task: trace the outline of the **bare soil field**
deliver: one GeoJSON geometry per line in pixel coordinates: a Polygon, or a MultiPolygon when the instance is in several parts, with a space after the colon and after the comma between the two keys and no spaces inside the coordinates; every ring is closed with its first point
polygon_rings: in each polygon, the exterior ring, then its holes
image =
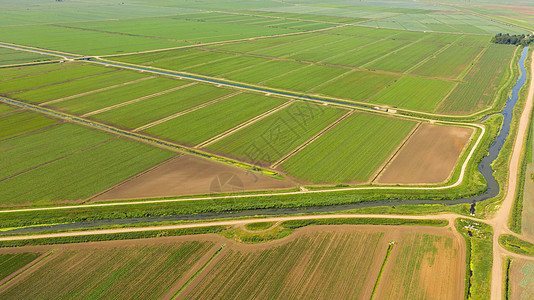
{"type": "Polygon", "coordinates": [[[376,181],[380,183],[394,184],[398,183],[403,184],[423,184],[438,183],[446,181],[452,173],[461,155],[468,144],[474,132],[471,128],[445,126],[428,124],[423,124],[413,135],[385,169],[376,181]]]}
{"type": "Polygon", "coordinates": [[[424,233],[420,231],[412,231],[408,233],[397,234],[394,240],[396,243],[384,270],[384,274],[377,289],[376,299],[463,299],[465,276],[465,262],[463,258],[465,251],[465,246],[462,240],[444,232],[440,234],[434,233],[424,233]]]}
{"type": "Polygon", "coordinates": [[[509,281],[510,283],[510,289],[511,291],[509,299],[514,300],[525,300],[534,298],[534,259],[529,261],[524,259],[516,259],[514,258],[512,262],[509,281]]]}
{"type": "MultiPolygon", "coordinates": [[[[447,229],[410,226],[365,226],[335,225],[333,226],[311,226],[300,229],[287,238],[259,245],[249,245],[235,244],[227,248],[179,295],[180,299],[215,297],[220,299],[251,298],[305,298],[370,299],[374,287],[390,241],[397,241],[396,253],[406,254],[410,257],[420,257],[419,264],[408,264],[401,267],[402,274],[409,274],[415,282],[401,290],[407,295],[426,297],[430,299],[457,299],[463,297],[465,272],[465,246],[463,240],[447,229]],[[422,235],[429,236],[438,242],[416,248],[411,244],[414,235],[422,235]],[[337,279],[332,281],[334,273],[337,279]]],[[[395,261],[390,258],[382,280],[388,278],[386,282],[379,285],[377,299],[395,298],[400,295],[387,295],[388,286],[402,285],[405,277],[397,278],[399,272],[393,273],[393,268],[398,266],[388,267],[395,261]]]]}
{"type": "Polygon", "coordinates": [[[126,199],[137,199],[202,194],[237,192],[259,190],[281,189],[295,187],[296,183],[289,180],[281,180],[250,172],[225,164],[203,159],[188,155],[184,155],[173,159],[145,173],[126,181],[95,197],[90,201],[104,201],[126,199]]]}

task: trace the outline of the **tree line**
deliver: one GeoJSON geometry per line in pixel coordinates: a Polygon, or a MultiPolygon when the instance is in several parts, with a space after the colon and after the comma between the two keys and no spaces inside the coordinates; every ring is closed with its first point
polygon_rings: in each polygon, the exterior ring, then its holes
{"type": "Polygon", "coordinates": [[[523,34],[519,35],[515,35],[505,34],[499,33],[492,38],[492,42],[498,44],[507,44],[516,45],[527,46],[532,42],[534,41],[534,36],[532,35],[525,35],[523,34]]]}

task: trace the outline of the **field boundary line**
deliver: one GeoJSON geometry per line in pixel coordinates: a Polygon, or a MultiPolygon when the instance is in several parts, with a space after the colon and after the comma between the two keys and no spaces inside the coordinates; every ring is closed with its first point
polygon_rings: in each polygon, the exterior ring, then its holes
{"type": "Polygon", "coordinates": [[[312,93],[316,90],[337,80],[344,77],[357,71],[356,69],[350,69],[345,72],[337,76],[323,82],[314,87],[309,90],[306,91],[306,93],[312,93]]]}
{"type": "Polygon", "coordinates": [[[390,242],[389,242],[385,257],[382,264],[377,278],[375,284],[371,293],[370,300],[372,300],[374,297],[378,289],[379,284],[383,274],[383,272],[390,257],[392,251],[394,247],[395,243],[394,241],[390,242]]]}
{"type": "Polygon", "coordinates": [[[355,110],[351,110],[324,128],[319,132],[306,141],[301,144],[284,156],[270,166],[273,169],[277,167],[296,154],[312,143],[319,138],[328,131],[355,113],[355,110]]]}
{"type": "Polygon", "coordinates": [[[259,82],[257,84],[261,85],[266,83],[272,80],[280,78],[292,73],[295,72],[311,67],[314,64],[304,63],[303,64],[304,66],[297,68],[276,76],[274,76],[259,82]]]}
{"type": "MultiPolygon", "coordinates": [[[[272,192],[253,194],[242,194],[218,196],[177,198],[153,200],[121,202],[75,205],[77,206],[64,206],[31,208],[9,209],[0,210],[0,213],[6,213],[49,210],[58,210],[113,206],[134,205],[189,201],[226,199],[296,195],[306,193],[315,194],[361,190],[381,190],[385,189],[398,190],[443,190],[455,187],[460,185],[464,179],[468,164],[485,136],[486,130],[485,126],[480,124],[446,122],[442,121],[435,123],[444,124],[461,125],[480,129],[481,133],[463,163],[458,177],[457,181],[448,185],[431,186],[427,187],[411,186],[365,186],[316,190],[285,192],[274,193],[272,192]]],[[[131,138],[135,140],[175,151],[181,153],[190,154],[208,159],[217,161],[247,170],[270,176],[280,176],[277,172],[225,157],[207,153],[197,149],[190,148],[148,136],[138,134],[96,122],[83,119],[63,113],[5,98],[0,98],[1,101],[13,104],[24,108],[28,108],[39,112],[75,122],[93,128],[131,138]]],[[[414,120],[425,120],[420,118],[411,118],[414,120]]]]}
{"type": "MultiPolygon", "coordinates": [[[[88,62],[101,65],[107,65],[127,69],[142,71],[174,77],[181,79],[187,79],[207,83],[214,85],[249,91],[271,94],[292,99],[298,99],[322,104],[326,103],[347,108],[362,110],[392,117],[392,113],[383,112],[372,108],[371,105],[380,106],[376,104],[339,98],[328,96],[322,96],[319,98],[312,96],[300,95],[295,92],[262,86],[261,85],[244,83],[230,80],[217,78],[185,72],[181,72],[154,67],[125,63],[121,64],[108,60],[90,61],[88,62]]],[[[485,111],[491,109],[491,107],[472,113],[468,115],[455,115],[439,114],[421,111],[417,111],[401,108],[397,110],[402,113],[414,113],[425,116],[425,118],[416,117],[414,118],[429,120],[434,116],[452,118],[468,118],[480,114],[485,111]]],[[[398,118],[412,119],[411,115],[397,114],[398,118]]],[[[270,79],[263,82],[268,82],[270,79]]]]}
{"type": "MultiPolygon", "coordinates": [[[[386,37],[380,38],[370,43],[345,51],[319,61],[319,63],[325,63],[325,60],[340,57],[352,52],[358,51],[369,46],[388,40],[393,37],[401,33],[394,33],[396,34],[389,35],[386,37]]],[[[361,65],[360,67],[355,67],[362,70],[361,65]]],[[[348,36],[354,38],[358,36],[348,36]]]]}
{"type": "Polygon", "coordinates": [[[32,273],[41,267],[46,261],[50,260],[57,251],[53,250],[43,254],[34,260],[13,273],[0,282],[0,293],[4,291],[21,279],[32,273]]]}
{"type": "Polygon", "coordinates": [[[423,37],[419,39],[399,48],[395,49],[394,51],[390,51],[381,56],[377,58],[367,62],[364,64],[360,66],[360,68],[367,69],[369,65],[387,58],[405,49],[407,49],[417,44],[426,39],[426,37],[423,37]]]}
{"type": "Polygon", "coordinates": [[[121,186],[122,185],[127,183],[160,167],[167,163],[184,156],[184,154],[178,153],[178,154],[170,158],[150,167],[138,173],[119,182],[108,188],[90,196],[82,201],[82,203],[85,203],[90,202],[94,199],[121,186]]]}
{"type": "MultiPolygon", "coordinates": [[[[478,62],[485,52],[487,52],[487,47],[484,47],[477,55],[473,61],[472,61],[471,65],[466,68],[456,79],[463,82],[463,80],[467,75],[474,67],[478,62]]],[[[516,55],[516,53],[513,54],[516,55]]]]}
{"type": "Polygon", "coordinates": [[[70,58],[73,58],[81,55],[75,54],[71,53],[58,51],[35,47],[23,45],[16,44],[2,41],[0,41],[0,47],[8,48],[11,49],[15,50],[31,52],[38,53],[45,55],[60,57],[66,60],[70,58]],[[48,51],[52,51],[53,52],[48,52],[48,51]]]}
{"type": "MultiPolygon", "coordinates": [[[[150,39],[163,40],[174,42],[191,43],[192,41],[183,40],[153,36],[141,35],[129,33],[120,32],[116,31],[109,31],[89,28],[69,26],[67,25],[61,25],[64,24],[69,24],[67,23],[52,23],[47,26],[55,27],[85,31],[109,34],[123,36],[137,37],[150,39]]],[[[81,22],[76,22],[79,23],[81,22]]]]}
{"type": "MultiPolygon", "coordinates": [[[[87,113],[81,116],[82,117],[87,117],[118,108],[131,104],[138,102],[158,96],[162,95],[178,90],[194,85],[198,84],[196,83],[190,83],[188,84],[182,85],[177,87],[162,91],[142,97],[124,102],[114,105],[97,110],[87,113]]],[[[154,77],[148,77],[151,78],[156,78],[154,77]]]]}
{"type": "Polygon", "coordinates": [[[136,132],[143,131],[154,126],[158,125],[173,119],[192,112],[203,108],[216,103],[238,95],[242,93],[244,93],[240,91],[238,91],[212,100],[207,102],[190,108],[179,112],[161,119],[155,121],[145,125],[139,127],[133,130],[133,132],[136,132]]]}
{"type": "MultiPolygon", "coordinates": [[[[214,265],[211,263],[218,258],[219,256],[225,249],[226,243],[219,246],[215,245],[209,250],[216,249],[213,253],[210,251],[203,256],[196,264],[202,263],[205,258],[209,257],[206,262],[202,264],[199,268],[193,268],[184,275],[188,275],[194,271],[196,271],[189,276],[183,276],[186,278],[190,278],[186,282],[182,284],[180,288],[174,293],[172,297],[169,297],[171,290],[162,298],[167,299],[177,299],[182,291],[183,291],[192,285],[190,284],[195,281],[195,279],[209,267],[214,265]]],[[[176,283],[181,283],[180,280],[176,283]]]]}
{"type": "Polygon", "coordinates": [[[111,133],[140,142],[161,148],[185,154],[189,154],[206,159],[216,161],[253,172],[276,178],[281,176],[276,172],[259,166],[222,156],[206,152],[179,144],[151,136],[130,131],[95,121],[82,118],[62,112],[42,107],[3,97],[0,97],[0,102],[8,103],[53,117],[68,121],[102,131],[111,133]]]}
{"type": "MultiPolygon", "coordinates": [[[[58,63],[62,60],[49,60],[47,61],[39,61],[22,63],[5,65],[0,65],[0,69],[7,68],[18,67],[33,66],[37,65],[54,64],[58,63]]],[[[5,80],[0,80],[3,81],[5,80]]]]}
{"type": "Polygon", "coordinates": [[[277,112],[287,107],[296,102],[296,100],[290,100],[274,108],[252,118],[222,133],[203,142],[193,147],[196,148],[201,148],[212,144],[220,140],[225,138],[230,135],[247,127],[263,119],[268,116],[277,112]]]}
{"type": "MultiPolygon", "coordinates": [[[[235,12],[231,11],[213,11],[213,12],[225,14],[238,15],[249,16],[261,18],[281,19],[282,20],[304,21],[308,22],[326,24],[338,25],[347,24],[354,24],[352,23],[342,23],[325,21],[313,20],[301,19],[284,17],[267,15],[260,15],[262,14],[257,15],[246,13],[242,13],[238,11],[235,12]]],[[[358,18],[356,17],[342,17],[345,18],[358,18]]],[[[271,12],[274,13],[280,13],[278,12],[271,12]]]]}
{"type": "Polygon", "coordinates": [[[139,82],[152,78],[157,77],[155,76],[149,76],[151,77],[146,77],[131,81],[114,85],[98,89],[95,90],[82,93],[61,98],[42,103],[38,104],[41,106],[44,106],[64,101],[76,98],[87,95],[104,91],[115,88],[116,87],[124,86],[135,83],[139,82]]]}
{"type": "Polygon", "coordinates": [[[423,122],[419,122],[404,139],[397,147],[389,156],[383,164],[375,171],[376,175],[374,175],[372,180],[369,182],[373,183],[376,181],[381,174],[392,161],[397,157],[399,153],[418,130],[421,126],[423,122]]]}
{"type": "Polygon", "coordinates": [[[453,43],[448,44],[443,47],[442,47],[436,51],[432,54],[428,56],[427,57],[405,71],[404,73],[409,73],[409,74],[433,58],[437,56],[448,49],[453,45],[463,38],[463,36],[459,36],[453,43]]]}

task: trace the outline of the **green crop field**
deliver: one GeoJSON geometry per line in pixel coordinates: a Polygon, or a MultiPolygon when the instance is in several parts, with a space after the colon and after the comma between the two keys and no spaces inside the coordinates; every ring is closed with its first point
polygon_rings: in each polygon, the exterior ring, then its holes
{"type": "Polygon", "coordinates": [[[208,63],[185,69],[187,72],[196,73],[205,75],[210,76],[219,76],[223,74],[244,68],[253,66],[269,61],[265,58],[242,56],[237,56],[226,59],[208,63]]]}
{"type": "Polygon", "coordinates": [[[482,109],[492,104],[496,97],[498,91],[511,61],[515,48],[507,45],[498,45],[492,44],[486,51],[466,76],[463,83],[460,84],[440,106],[437,111],[447,113],[467,113],[482,109]]]}
{"type": "Polygon", "coordinates": [[[410,73],[422,75],[453,79],[458,77],[473,61],[483,48],[452,45],[444,51],[433,57],[410,73]]]}
{"type": "Polygon", "coordinates": [[[12,98],[33,103],[44,103],[50,101],[72,96],[119,84],[138,79],[144,76],[142,75],[128,71],[108,69],[106,73],[57,84],[51,85],[8,95],[12,98]]]}
{"type": "Polygon", "coordinates": [[[17,109],[16,107],[8,105],[1,103],[0,104],[0,114],[4,114],[5,113],[10,112],[17,109]]]}
{"type": "Polygon", "coordinates": [[[0,297],[4,299],[37,298],[53,298],[57,299],[80,298],[88,299],[101,298],[120,298],[153,299],[162,297],[184,273],[190,270],[193,266],[214,244],[209,242],[183,242],[149,245],[113,247],[103,245],[99,248],[69,249],[52,255],[51,259],[47,261],[36,270],[15,284],[0,292],[0,297]]]}
{"type": "Polygon", "coordinates": [[[52,104],[50,106],[75,114],[82,114],[91,112],[129,101],[161,92],[166,90],[184,85],[186,82],[173,79],[157,77],[153,77],[148,79],[131,84],[117,87],[103,91],[52,104]]]}
{"type": "Polygon", "coordinates": [[[37,74],[45,73],[54,71],[62,69],[78,67],[81,64],[77,63],[46,63],[48,64],[43,64],[24,66],[20,66],[5,68],[1,68],[0,71],[1,77],[0,82],[10,80],[14,78],[37,74]]]}
{"type": "Polygon", "coordinates": [[[24,253],[8,254],[0,254],[0,280],[1,280],[23,267],[37,258],[41,255],[40,253],[22,252],[24,253]]]}
{"type": "Polygon", "coordinates": [[[452,90],[455,85],[454,82],[417,77],[407,76],[400,79],[390,87],[369,100],[369,102],[410,109],[430,112],[434,111],[444,97],[452,90]]]}
{"type": "Polygon", "coordinates": [[[44,73],[31,76],[13,79],[3,84],[0,88],[0,93],[6,94],[29,89],[33,89],[41,87],[78,79],[108,72],[113,71],[113,69],[106,68],[98,66],[86,65],[78,65],[77,67],[71,68],[67,68],[47,73],[44,73]]]}
{"type": "Polygon", "coordinates": [[[247,68],[228,73],[224,75],[225,78],[236,81],[249,83],[254,84],[258,84],[266,81],[270,79],[278,77],[282,75],[308,66],[307,64],[297,62],[289,61],[273,61],[275,60],[260,64],[247,68]]]}
{"type": "Polygon", "coordinates": [[[157,39],[146,37],[85,30],[81,29],[48,25],[29,25],[17,27],[17,30],[2,30],[0,33],[0,40],[3,41],[28,46],[34,46],[59,51],[84,55],[100,55],[139,51],[187,45],[188,43],[163,39],[157,39]]]}
{"type": "Polygon", "coordinates": [[[338,124],[315,141],[290,158],[281,165],[282,170],[291,176],[312,183],[342,183],[361,182],[369,180],[371,176],[401,142],[415,125],[414,122],[362,113],[357,113],[338,124]],[[324,153],[331,153],[331,155],[324,155],[324,153]]]}
{"type": "Polygon", "coordinates": [[[41,130],[29,135],[24,135],[5,140],[0,142],[0,162],[8,162],[0,171],[0,180],[9,176],[13,176],[28,169],[60,159],[79,151],[113,138],[112,135],[86,128],[81,126],[68,123],[65,123],[60,125],[51,127],[45,130],[41,130]]]}
{"type": "Polygon", "coordinates": [[[400,76],[390,74],[375,72],[356,71],[347,74],[324,85],[311,91],[326,95],[357,101],[365,101],[385,88],[394,81],[400,78],[400,76]]]}
{"type": "Polygon", "coordinates": [[[59,57],[50,56],[41,54],[23,51],[14,50],[9,48],[4,48],[0,47],[0,65],[5,65],[20,64],[32,62],[38,62],[54,60],[58,60],[59,57]]]}
{"type": "Polygon", "coordinates": [[[316,134],[347,112],[337,108],[332,108],[306,103],[297,102],[282,110],[278,111],[251,125],[209,146],[208,149],[231,154],[231,155],[257,163],[273,163],[286,154],[316,134]]]}
{"type": "Polygon", "coordinates": [[[175,153],[144,144],[124,139],[115,139],[84,150],[30,170],[0,182],[0,206],[23,205],[40,205],[53,204],[59,201],[77,201],[87,198],[128,178],[154,165],[172,157],[175,153]]]}
{"type": "Polygon", "coordinates": [[[337,77],[350,72],[350,70],[343,69],[324,66],[312,65],[311,66],[294,71],[276,78],[265,81],[265,85],[273,88],[277,88],[301,92],[305,92],[318,87],[324,83],[337,77]]]}
{"type": "Polygon", "coordinates": [[[59,123],[54,119],[49,118],[37,113],[28,111],[14,111],[1,116],[0,121],[0,141],[20,135],[29,132],[59,123]]]}
{"type": "Polygon", "coordinates": [[[253,94],[240,94],[226,99],[203,108],[178,117],[150,128],[143,131],[154,136],[190,145],[196,145],[238,125],[285,102],[284,100],[275,98],[270,98],[253,94]]]}
{"type": "Polygon", "coordinates": [[[404,72],[406,71],[424,59],[431,56],[443,46],[438,44],[424,43],[414,43],[409,46],[400,50],[392,52],[391,53],[369,63],[363,66],[366,68],[398,72],[404,72]]]}
{"type": "Polygon", "coordinates": [[[167,117],[179,112],[195,107],[229,94],[230,90],[214,87],[209,85],[197,84],[161,95],[152,97],[142,101],[133,103],[128,105],[94,115],[92,118],[96,120],[126,128],[133,129],[167,117]]]}

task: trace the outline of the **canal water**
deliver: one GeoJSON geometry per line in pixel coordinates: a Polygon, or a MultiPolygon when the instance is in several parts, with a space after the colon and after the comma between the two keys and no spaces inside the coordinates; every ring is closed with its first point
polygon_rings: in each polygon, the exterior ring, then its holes
{"type": "MultiPolygon", "coordinates": [[[[94,227],[110,225],[121,225],[156,222],[190,220],[202,220],[243,217],[248,216],[296,214],[297,213],[313,213],[332,212],[369,207],[412,205],[439,204],[445,205],[470,204],[492,198],[499,194],[499,186],[493,175],[493,171],[491,165],[500,152],[509,135],[514,109],[519,97],[519,92],[526,82],[526,76],[525,63],[528,53],[528,46],[523,49],[519,63],[521,74],[512,90],[504,108],[501,113],[504,117],[502,128],[496,139],[491,145],[489,149],[489,154],[479,163],[479,169],[488,184],[488,189],[482,194],[470,197],[452,200],[393,200],[387,200],[355,203],[343,205],[324,206],[300,208],[260,209],[254,210],[248,210],[230,213],[209,213],[189,215],[183,215],[134,218],[107,220],[100,220],[45,226],[39,226],[23,228],[3,232],[0,234],[6,234],[40,232],[46,230],[63,230],[94,227]]],[[[321,197],[320,193],[316,197],[321,197]]]]}

